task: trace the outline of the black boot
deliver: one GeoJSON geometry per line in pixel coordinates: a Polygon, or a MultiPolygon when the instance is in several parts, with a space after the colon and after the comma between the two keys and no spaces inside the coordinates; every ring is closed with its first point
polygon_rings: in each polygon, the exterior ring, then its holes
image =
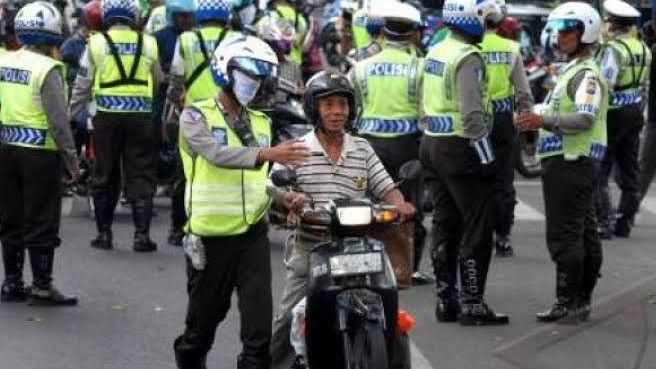
{"type": "Polygon", "coordinates": [[[30,260],[34,281],[27,298],[28,304],[33,305],[60,306],[73,306],[78,304],[78,298],[74,296],[68,296],[62,293],[52,285],[52,273],[54,254],[54,248],[29,248],[30,260]]]}
{"type": "Polygon", "coordinates": [[[300,355],[297,355],[294,360],[290,369],[306,369],[308,368],[307,363],[307,361],[305,357],[300,355]]]}
{"type": "Polygon", "coordinates": [[[548,323],[557,321],[560,323],[578,323],[578,298],[580,279],[580,269],[578,271],[573,268],[565,268],[558,266],[556,279],[556,301],[550,309],[536,314],[537,321],[548,323]]]}
{"type": "Polygon", "coordinates": [[[451,297],[437,298],[437,304],[435,310],[435,315],[438,322],[456,322],[458,319],[459,306],[456,295],[451,297]]]}
{"type": "Polygon", "coordinates": [[[484,301],[483,297],[484,293],[485,270],[474,258],[460,259],[461,289],[460,314],[458,318],[461,325],[469,326],[470,325],[504,325],[509,323],[509,318],[507,315],[495,313],[484,301]]]}
{"type": "Polygon", "coordinates": [[[620,215],[615,223],[614,232],[615,236],[623,238],[629,238],[633,225],[633,221],[632,217],[620,215]]]}
{"type": "Polygon", "coordinates": [[[24,284],[22,275],[25,256],[25,252],[24,248],[4,242],[2,245],[2,254],[5,273],[5,279],[2,284],[0,292],[0,301],[5,302],[16,302],[25,301],[27,293],[24,284]]]}
{"type": "Polygon", "coordinates": [[[589,255],[584,262],[584,268],[579,296],[578,307],[579,318],[583,321],[588,321],[590,317],[592,308],[591,307],[591,300],[593,291],[600,276],[599,272],[601,268],[602,260],[601,254],[597,255],[589,255]]]}
{"type": "Polygon", "coordinates": [[[605,240],[609,240],[613,238],[614,228],[613,223],[608,219],[600,219],[598,229],[598,233],[600,238],[605,240]]]}
{"type": "Polygon", "coordinates": [[[106,193],[100,191],[94,194],[93,198],[95,213],[95,219],[98,233],[97,237],[90,242],[90,247],[107,250],[113,248],[113,240],[111,228],[112,227],[114,207],[114,201],[109,198],[106,193]]]}
{"type": "Polygon", "coordinates": [[[182,229],[177,229],[171,228],[169,231],[168,240],[167,240],[169,245],[175,246],[179,247],[182,246],[182,241],[184,237],[185,233],[182,229]]]}
{"type": "Polygon", "coordinates": [[[496,255],[498,257],[510,257],[514,256],[514,251],[511,240],[509,235],[497,235],[495,239],[495,243],[496,255]]]}
{"type": "Polygon", "coordinates": [[[157,250],[157,244],[150,239],[149,235],[149,231],[152,214],[152,210],[153,204],[152,199],[140,199],[133,201],[132,211],[133,213],[133,219],[135,227],[133,250],[136,252],[152,252],[157,250]]]}
{"type": "Polygon", "coordinates": [[[509,324],[509,318],[507,315],[494,312],[486,303],[469,303],[461,302],[461,309],[459,319],[460,324],[466,326],[471,326],[475,325],[479,326],[486,325],[505,325],[509,324]]]}

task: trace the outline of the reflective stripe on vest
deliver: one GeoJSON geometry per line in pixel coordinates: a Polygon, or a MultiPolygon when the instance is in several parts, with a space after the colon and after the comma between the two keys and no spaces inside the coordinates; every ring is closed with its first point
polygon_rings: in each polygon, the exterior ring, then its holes
{"type": "MultiPolygon", "coordinates": [[[[270,200],[266,192],[268,165],[252,169],[234,169],[219,167],[202,157],[190,151],[182,134],[180,140],[180,153],[186,178],[185,203],[189,220],[184,229],[190,233],[201,236],[227,236],[241,234],[247,231],[251,225],[257,223],[265,216],[270,200]]],[[[241,140],[229,126],[220,110],[213,99],[207,99],[193,104],[203,115],[218,144],[233,147],[243,147],[241,140]]],[[[252,133],[261,146],[267,146],[271,141],[270,120],[263,114],[249,110],[249,117],[252,133]]]]}
{"type": "MultiPolygon", "coordinates": [[[[63,82],[65,73],[63,64],[47,56],[23,48],[12,53],[10,57],[0,58],[0,102],[3,106],[0,110],[0,119],[3,123],[0,138],[3,143],[31,148],[53,150],[57,148],[53,138],[44,107],[41,103],[41,90],[47,75],[54,69],[59,69],[63,82]]],[[[65,85],[62,94],[66,95],[67,89],[65,85]]]]}
{"type": "Polygon", "coordinates": [[[378,137],[395,137],[419,132],[417,125],[418,108],[417,99],[417,92],[421,61],[400,47],[388,45],[377,54],[360,62],[354,67],[363,106],[363,111],[358,127],[358,133],[378,137]]]}
{"type": "Polygon", "coordinates": [[[120,113],[139,112],[152,112],[153,82],[152,67],[157,61],[157,45],[153,37],[141,34],[129,29],[111,29],[105,34],[95,34],[90,37],[89,46],[93,63],[95,67],[94,86],[94,97],[99,110],[103,111],[120,113]]]}
{"type": "Polygon", "coordinates": [[[492,109],[494,113],[501,113],[510,112],[514,111],[514,96],[508,98],[496,100],[492,100],[491,102],[492,106],[492,109]]]}
{"type": "MultiPolygon", "coordinates": [[[[586,110],[585,106],[576,106],[575,102],[569,95],[567,91],[569,82],[579,73],[585,71],[592,71],[597,75],[603,95],[602,105],[595,116],[595,121],[592,127],[585,131],[572,134],[557,134],[540,128],[537,146],[538,153],[541,158],[557,155],[563,155],[566,160],[574,160],[580,157],[589,157],[596,160],[601,160],[605,154],[607,142],[606,121],[608,106],[608,91],[605,81],[601,77],[598,65],[591,59],[587,59],[569,67],[559,76],[554,89],[549,99],[547,115],[554,116],[577,113],[586,110]]],[[[588,111],[591,115],[595,112],[588,111]]]]}
{"type": "Polygon", "coordinates": [[[614,108],[639,104],[644,100],[645,91],[648,73],[648,69],[651,64],[651,53],[648,47],[641,41],[635,38],[618,38],[608,42],[608,45],[614,49],[620,55],[619,66],[619,71],[615,88],[610,94],[610,106],[614,108]]]}
{"type": "Polygon", "coordinates": [[[610,93],[610,104],[617,107],[628,106],[632,105],[639,104],[643,101],[644,93],[643,89],[631,89],[627,90],[619,91],[614,91],[610,93]]]}
{"type": "MultiPolygon", "coordinates": [[[[464,137],[464,133],[461,120],[459,90],[456,71],[458,67],[467,56],[480,53],[476,47],[465,43],[449,35],[446,39],[431,49],[426,57],[423,78],[422,104],[427,123],[424,133],[429,136],[453,136],[464,137]]],[[[483,95],[483,106],[487,107],[486,80],[485,74],[482,81],[483,95]]]]}

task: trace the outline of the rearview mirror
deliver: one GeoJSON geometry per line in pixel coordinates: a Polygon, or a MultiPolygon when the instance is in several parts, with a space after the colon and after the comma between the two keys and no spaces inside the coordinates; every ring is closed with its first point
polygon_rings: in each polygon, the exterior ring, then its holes
{"type": "Polygon", "coordinates": [[[274,185],[278,187],[287,187],[295,184],[297,179],[295,171],[288,169],[275,170],[271,175],[271,179],[274,185]]]}
{"type": "Polygon", "coordinates": [[[420,160],[414,159],[403,164],[400,168],[398,174],[400,181],[416,180],[421,174],[422,170],[422,166],[420,160]]]}

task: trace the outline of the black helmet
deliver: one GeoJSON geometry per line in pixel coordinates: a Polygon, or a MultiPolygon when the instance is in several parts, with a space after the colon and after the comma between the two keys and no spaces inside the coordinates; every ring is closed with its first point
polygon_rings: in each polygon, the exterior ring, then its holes
{"type": "Polygon", "coordinates": [[[304,96],[303,106],[306,117],[313,124],[317,124],[320,120],[318,108],[318,98],[336,94],[346,96],[348,100],[349,108],[349,115],[347,125],[355,120],[357,113],[357,109],[354,91],[346,77],[340,73],[332,71],[320,71],[310,78],[306,85],[306,90],[304,96]]]}

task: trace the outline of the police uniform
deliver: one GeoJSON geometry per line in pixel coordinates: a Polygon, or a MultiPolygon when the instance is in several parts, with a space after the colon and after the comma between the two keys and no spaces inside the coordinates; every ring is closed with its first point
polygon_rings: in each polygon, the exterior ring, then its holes
{"type": "Polygon", "coordinates": [[[303,61],[303,44],[308,31],[308,25],[306,20],[302,13],[290,6],[286,5],[273,5],[271,13],[277,15],[277,16],[286,20],[292,24],[296,32],[296,39],[289,54],[290,60],[295,62],[299,65],[301,65],[303,61]]]}
{"type": "Polygon", "coordinates": [[[461,324],[469,324],[462,318],[490,316],[491,311],[484,302],[484,296],[488,266],[491,258],[494,215],[494,190],[492,185],[495,177],[494,153],[488,137],[491,127],[486,116],[487,105],[485,93],[487,82],[483,58],[478,47],[465,42],[461,36],[451,33],[447,38],[429,51],[425,61],[422,105],[425,127],[419,154],[424,167],[435,180],[434,186],[435,206],[439,211],[434,222],[434,232],[432,248],[432,260],[437,283],[438,306],[436,311],[439,321],[455,321],[460,306],[461,324]],[[456,285],[459,266],[461,288],[459,293],[456,285]]]}
{"type": "Polygon", "coordinates": [[[207,99],[193,104],[182,113],[180,120],[180,152],[187,180],[185,204],[188,217],[184,232],[200,237],[203,243],[205,267],[197,269],[187,257],[187,265],[189,301],[185,332],[175,340],[174,347],[179,368],[203,368],[206,356],[213,342],[217,326],[225,317],[229,309],[232,294],[236,289],[240,314],[243,349],[238,360],[238,368],[266,368],[269,364],[269,343],[271,335],[272,307],[270,252],[265,218],[270,202],[266,189],[268,164],[259,165],[256,158],[260,148],[268,146],[271,141],[270,121],[264,114],[247,109],[240,119],[231,119],[215,99],[207,99]]]}
{"type": "MultiPolygon", "coordinates": [[[[606,148],[606,112],[608,108],[608,94],[605,82],[601,80],[598,66],[592,58],[573,60],[564,68],[548,101],[545,116],[545,128],[539,130],[538,153],[542,160],[542,177],[545,206],[547,247],[556,266],[556,289],[557,305],[570,309],[577,309],[579,304],[588,305],[601,268],[602,258],[601,244],[597,233],[594,201],[597,164],[604,156],[606,148]]],[[[550,321],[551,311],[537,315],[539,320],[550,321]]]]}
{"type": "Polygon", "coordinates": [[[144,35],[125,26],[115,25],[106,32],[93,34],[90,38],[88,46],[81,60],[81,65],[73,92],[71,111],[74,116],[83,109],[91,94],[97,110],[93,123],[96,160],[92,188],[96,222],[99,233],[110,233],[114,210],[121,190],[121,173],[123,173],[128,200],[132,201],[135,230],[135,251],[153,251],[155,246],[148,237],[155,186],[155,153],[156,147],[154,127],[151,121],[153,94],[159,72],[157,44],[152,36],[144,35]]]}
{"type": "MultiPolygon", "coordinates": [[[[395,181],[399,180],[398,171],[404,163],[418,158],[418,142],[421,134],[418,124],[418,105],[422,74],[423,60],[408,52],[407,45],[386,41],[385,47],[377,54],[357,63],[350,77],[363,110],[357,125],[357,133],[368,140],[387,171],[395,181]]],[[[419,214],[415,219],[415,259],[414,272],[418,269],[422,254],[426,231],[422,224],[422,218],[419,214]]],[[[418,181],[409,181],[402,184],[400,188],[405,198],[415,204],[419,201],[418,181]]]]}
{"type": "Polygon", "coordinates": [[[363,8],[360,8],[353,13],[352,20],[351,29],[353,37],[354,45],[355,50],[360,50],[366,47],[372,41],[372,37],[368,32],[366,28],[367,11],[363,8]]]}
{"type": "Polygon", "coordinates": [[[608,84],[610,92],[610,108],[608,112],[608,151],[602,162],[599,181],[598,216],[605,237],[611,237],[610,232],[614,218],[608,187],[608,181],[614,165],[616,165],[618,184],[621,190],[621,195],[617,211],[617,223],[614,230],[617,235],[627,237],[633,224],[634,216],[638,210],[640,201],[639,186],[638,152],[640,143],[640,136],[644,123],[643,108],[651,61],[651,53],[645,43],[627,33],[616,35],[602,47],[599,58],[602,73],[608,84]]]}
{"type": "MultiPolygon", "coordinates": [[[[2,300],[24,299],[23,270],[25,248],[29,251],[33,277],[32,294],[51,289],[54,249],[62,244],[59,235],[61,208],[61,197],[62,161],[70,173],[77,172],[75,147],[66,110],[66,88],[64,80],[64,65],[52,58],[33,51],[28,45],[19,50],[0,57],[0,119],[2,123],[0,134],[0,205],[2,209],[0,228],[5,275],[5,281],[2,287],[2,300]]],[[[76,304],[78,299],[60,296],[59,301],[50,300],[55,304],[76,304]]]]}
{"type": "MultiPolygon", "coordinates": [[[[215,97],[218,93],[219,89],[213,80],[208,68],[212,53],[221,41],[233,33],[224,27],[216,26],[206,26],[199,29],[183,33],[178,40],[170,71],[169,87],[167,95],[167,104],[177,106],[182,95],[184,92],[184,105],[187,106],[194,102],[215,97]]],[[[182,227],[186,221],[186,215],[184,209],[184,196],[185,180],[181,166],[177,163],[172,195],[171,226],[171,236],[181,235],[182,227]]],[[[173,124],[167,124],[167,130],[170,142],[177,142],[178,133],[177,121],[173,124]]],[[[175,244],[179,241],[172,238],[168,241],[175,244]]]]}
{"type": "Polygon", "coordinates": [[[493,118],[493,127],[490,137],[494,150],[497,169],[497,177],[495,181],[495,187],[497,206],[497,212],[495,226],[497,241],[507,238],[510,234],[514,218],[514,207],[516,203],[514,182],[514,147],[516,133],[513,122],[513,115],[517,101],[518,111],[530,111],[533,101],[523,65],[519,43],[502,37],[493,32],[486,32],[480,45],[486,64],[488,79],[487,91],[493,118]]]}

